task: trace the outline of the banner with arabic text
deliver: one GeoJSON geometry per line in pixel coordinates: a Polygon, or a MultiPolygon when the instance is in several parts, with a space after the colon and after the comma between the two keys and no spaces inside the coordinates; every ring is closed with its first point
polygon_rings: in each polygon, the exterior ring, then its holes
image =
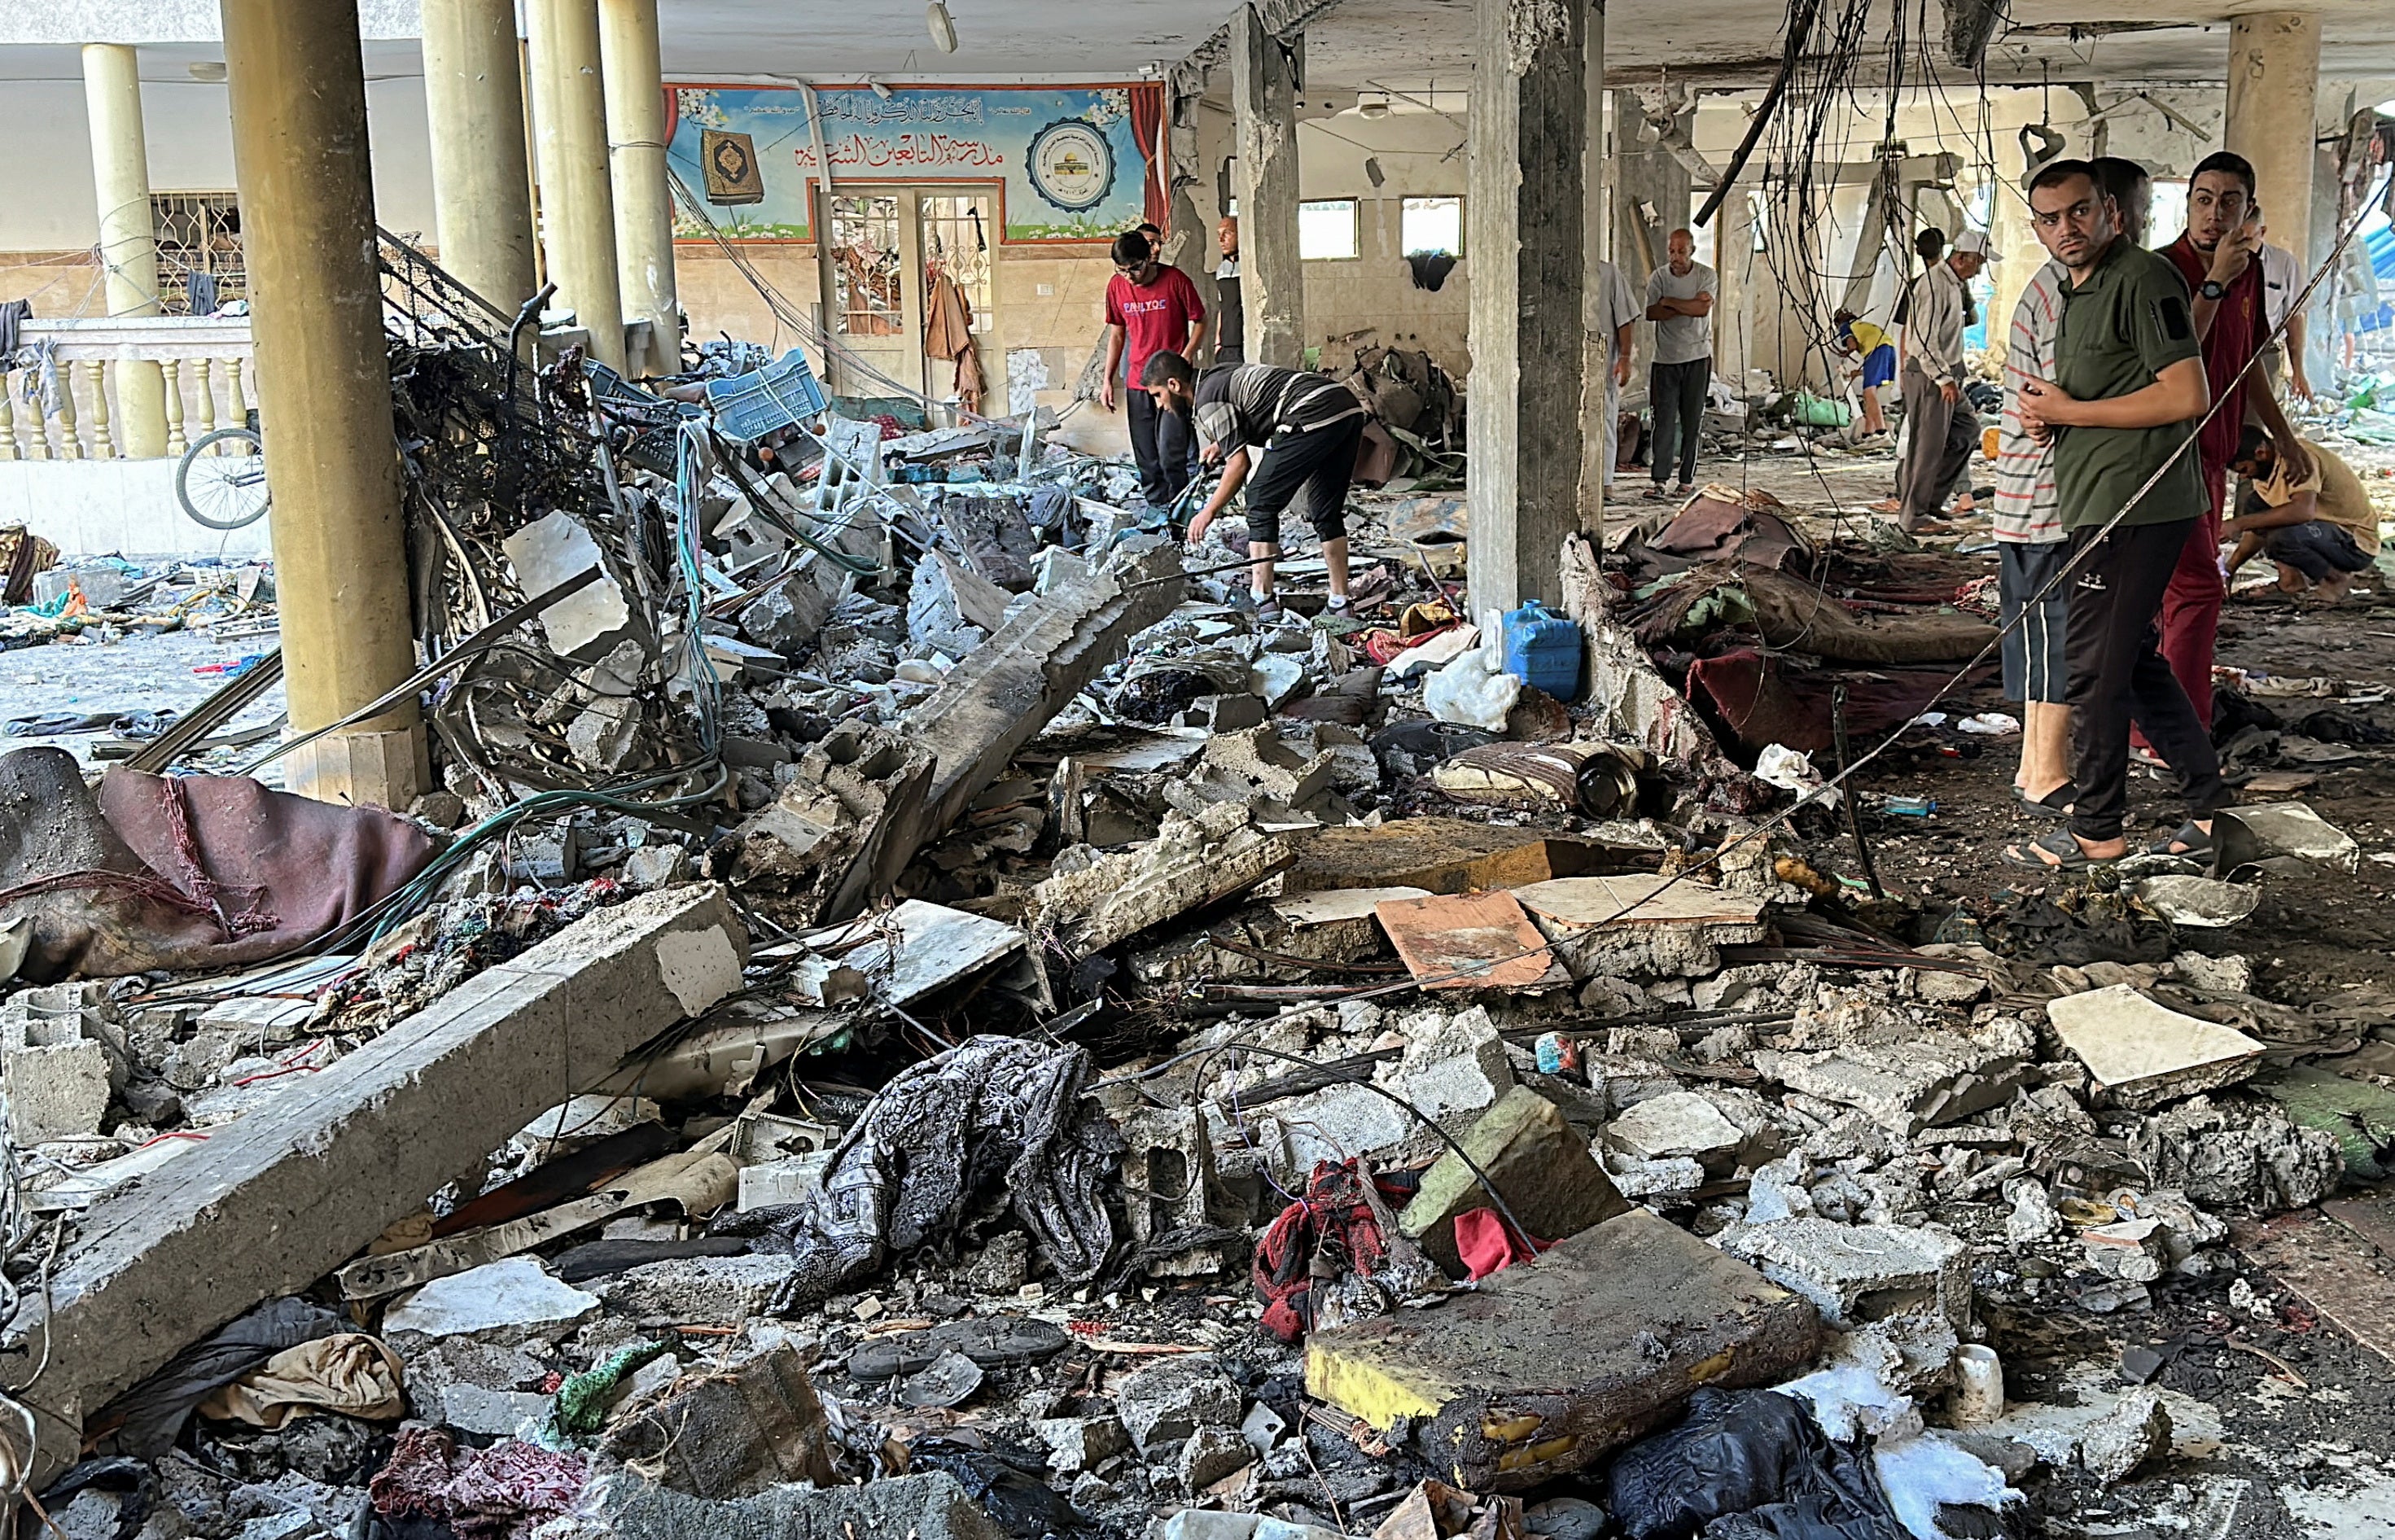
{"type": "MultiPolygon", "coordinates": [[[[797,87],[670,86],[668,164],[708,206],[708,218],[734,241],[810,241],[809,198],[821,175],[818,151],[830,161],[833,184],[919,184],[949,181],[1001,184],[1003,241],[1025,243],[1108,239],[1142,219],[1147,166],[1133,132],[1130,87],[891,87],[886,97],[870,88],[819,88],[820,132],[808,121],[807,91],[797,87]]],[[[678,208],[677,237],[696,240],[705,232],[678,208]]]]}

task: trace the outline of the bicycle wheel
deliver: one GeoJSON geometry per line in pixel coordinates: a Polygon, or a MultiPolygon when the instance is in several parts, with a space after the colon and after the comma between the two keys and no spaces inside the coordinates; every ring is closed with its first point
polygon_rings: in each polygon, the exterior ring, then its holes
{"type": "Polygon", "coordinates": [[[201,525],[218,531],[233,531],[253,523],[267,513],[271,501],[260,437],[249,428],[237,427],[217,429],[192,443],[181,458],[175,481],[179,500],[187,515],[201,525]]]}

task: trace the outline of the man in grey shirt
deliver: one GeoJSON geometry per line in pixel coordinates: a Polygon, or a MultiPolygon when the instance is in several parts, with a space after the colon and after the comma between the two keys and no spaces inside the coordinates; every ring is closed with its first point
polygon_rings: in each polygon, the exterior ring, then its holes
{"type": "Polygon", "coordinates": [[[1942,262],[1937,259],[1944,245],[1943,233],[1930,228],[1916,237],[1916,249],[1931,265],[1911,283],[1907,317],[1899,331],[1900,383],[1906,413],[1907,450],[1899,473],[1899,526],[1907,530],[1941,514],[1980,437],[1980,424],[1963,389],[1968,379],[1963,341],[1971,306],[1966,287],[1988,262],[2001,259],[1982,231],[1965,230],[1942,262]]]}
{"type": "Polygon", "coordinates": [[[1603,337],[1607,350],[1605,380],[1605,416],[1602,438],[1602,484],[1608,492],[1613,488],[1619,454],[1620,392],[1629,377],[1635,323],[1642,312],[1621,269],[1609,260],[1595,258],[1589,324],[1592,337],[1603,337]]]}
{"type": "Polygon", "coordinates": [[[1653,419],[1650,498],[1662,499],[1675,494],[1666,489],[1675,448],[1679,466],[1678,496],[1693,494],[1699,434],[1710,384],[1713,347],[1710,315],[1718,287],[1714,270],[1693,261],[1693,235],[1685,228],[1672,230],[1667,243],[1668,263],[1648,274],[1646,316],[1656,323],[1656,341],[1650,375],[1650,399],[1653,419]]]}

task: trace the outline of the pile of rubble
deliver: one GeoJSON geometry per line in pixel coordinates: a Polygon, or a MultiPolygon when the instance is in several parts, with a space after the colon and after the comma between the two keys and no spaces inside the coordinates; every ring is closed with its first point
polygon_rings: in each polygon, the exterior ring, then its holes
{"type": "MultiPolygon", "coordinates": [[[[2391,1040],[2388,1016],[2276,1005],[2220,941],[2249,885],[2150,862],[2124,883],[1937,913],[1835,875],[1864,827],[1750,775],[1675,685],[1722,627],[1774,637],[1773,576],[1819,537],[1733,494],[1563,559],[1579,680],[1543,692],[1510,664],[1507,618],[1460,614],[1453,501],[1376,496],[1356,529],[1358,620],[1324,616],[1304,561],[1284,623],[1225,603],[1243,546],[1189,554],[1119,506],[1123,469],[1041,443],[1036,420],[905,432],[824,402],[802,363],[721,351],[686,383],[650,393],[567,358],[536,375],[445,309],[393,344],[424,548],[429,702],[445,786],[405,817],[299,803],[245,780],[115,771],[88,792],[71,765],[12,756],[0,1060],[12,1159],[0,1221],[12,1461],[62,1533],[117,1537],[893,1535],[975,1540],[1162,1528],[1167,1540],[1399,1540],[1998,1533],[2032,1482],[2117,1484],[2170,1443],[2163,1389],[2079,1406],[2007,1401],[1990,1316],[2018,1308],[2130,1316],[2224,1276],[2257,1299],[2230,1228],[2317,1203],[2395,1139],[2395,1096],[2320,1059],[2391,1040]]],[[[2239,813],[2229,875],[2353,864],[2354,843],[2296,807],[2239,813]]],[[[1940,572],[1849,546],[1837,558],[1935,610],[1940,572]]],[[[1896,617],[1838,633],[1938,650],[1969,624],[1896,617]]]]}

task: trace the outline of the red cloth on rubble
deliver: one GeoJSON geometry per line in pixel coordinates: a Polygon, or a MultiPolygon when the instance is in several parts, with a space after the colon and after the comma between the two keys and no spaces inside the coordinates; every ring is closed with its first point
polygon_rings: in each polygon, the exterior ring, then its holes
{"type": "MultiPolygon", "coordinates": [[[[1375,1271],[1388,1254],[1384,1236],[1364,1196],[1358,1161],[1317,1163],[1303,1198],[1285,1208],[1258,1241],[1251,1270],[1253,1284],[1266,1305],[1262,1324],[1285,1342],[1300,1341],[1316,1323],[1313,1286],[1317,1280],[1333,1280],[1350,1271],[1375,1271]]],[[[1383,1196],[1401,1204],[1412,1195],[1412,1183],[1383,1175],[1373,1179],[1383,1196]]]]}
{"type": "Polygon", "coordinates": [[[1471,1280],[1478,1280],[1516,1262],[1532,1260],[1553,1244],[1531,1240],[1526,1244],[1492,1208],[1477,1208],[1458,1215],[1453,1222],[1458,1254],[1471,1280]]]}

